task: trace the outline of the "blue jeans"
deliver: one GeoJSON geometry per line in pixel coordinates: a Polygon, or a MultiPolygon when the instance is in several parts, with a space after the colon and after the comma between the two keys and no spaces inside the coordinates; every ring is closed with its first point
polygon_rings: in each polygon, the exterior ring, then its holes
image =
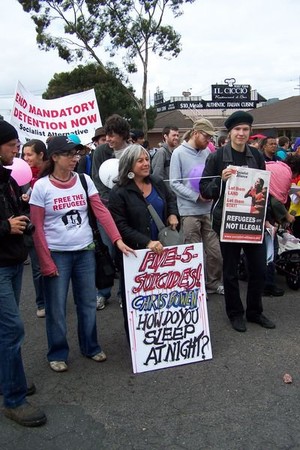
{"type": "Polygon", "coordinates": [[[32,275],[33,281],[36,297],[36,304],[38,309],[42,309],[45,308],[45,296],[44,292],[45,290],[44,283],[44,279],[41,273],[40,268],[39,262],[36,251],[34,246],[33,246],[29,248],[29,252],[31,263],[32,275]]]}
{"type": "Polygon", "coordinates": [[[276,269],[275,262],[278,255],[279,246],[277,234],[275,234],[274,239],[274,261],[271,262],[267,265],[266,270],[265,289],[274,287],[276,284],[275,280],[276,274],[276,269]]]}
{"type": "Polygon", "coordinates": [[[66,306],[70,280],[72,281],[73,296],[76,307],[78,328],[77,326],[79,345],[81,352],[84,356],[92,357],[101,351],[97,338],[96,317],[95,263],[95,258],[94,251],[88,250],[81,251],[51,252],[51,255],[58,269],[59,275],[54,277],[44,277],[46,306],[46,326],[48,342],[48,361],[67,361],[69,350],[67,339],[66,312],[66,306]]]}
{"type": "Polygon", "coordinates": [[[21,354],[21,346],[24,336],[24,328],[23,323],[20,317],[19,306],[23,268],[23,264],[4,267],[0,267],[0,383],[4,401],[4,406],[13,408],[19,406],[24,403],[27,391],[27,386],[21,354]]]}

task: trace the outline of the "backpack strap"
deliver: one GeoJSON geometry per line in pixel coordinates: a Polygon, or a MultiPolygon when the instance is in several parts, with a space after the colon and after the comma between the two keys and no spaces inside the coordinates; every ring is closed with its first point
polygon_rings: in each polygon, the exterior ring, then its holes
{"type": "Polygon", "coordinates": [[[86,179],[83,173],[78,173],[81,183],[86,193],[87,199],[88,201],[88,189],[86,179]]]}
{"type": "Polygon", "coordinates": [[[89,154],[87,155],[86,156],[85,173],[89,175],[91,174],[91,170],[92,164],[91,155],[89,154]]]}
{"type": "Polygon", "coordinates": [[[97,226],[96,219],[92,211],[90,204],[88,193],[88,188],[86,179],[84,174],[82,173],[78,173],[81,183],[85,191],[87,199],[89,223],[93,231],[93,234],[97,233],[98,228],[97,226]]]}

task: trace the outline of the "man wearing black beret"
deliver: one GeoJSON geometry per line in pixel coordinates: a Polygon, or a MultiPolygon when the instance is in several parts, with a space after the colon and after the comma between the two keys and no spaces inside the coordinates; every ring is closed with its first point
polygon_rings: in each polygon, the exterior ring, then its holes
{"type": "Polygon", "coordinates": [[[238,125],[246,124],[250,126],[250,128],[253,122],[253,118],[252,115],[247,112],[243,111],[236,111],[227,118],[224,124],[228,131],[229,132],[235,127],[238,125]]]}
{"type": "MultiPolygon", "coordinates": [[[[237,331],[246,332],[246,322],[244,316],[244,308],[240,296],[238,277],[238,267],[242,248],[246,257],[249,276],[246,305],[246,321],[256,323],[265,328],[275,328],[275,324],[262,314],[263,310],[262,303],[262,293],[264,286],[266,267],[266,252],[264,243],[260,244],[255,243],[251,244],[220,242],[223,259],[223,280],[225,296],[226,312],[233,328],[237,331]]],[[[265,162],[261,152],[247,144],[250,135],[253,118],[247,111],[236,111],[226,119],[225,124],[229,134],[229,142],[225,146],[210,154],[207,160],[200,183],[200,192],[203,197],[214,201],[213,210],[213,228],[220,235],[224,195],[226,182],[230,177],[233,171],[227,166],[245,166],[256,169],[265,170],[265,162]]]]}
{"type": "Polygon", "coordinates": [[[35,384],[27,385],[21,354],[21,347],[24,337],[24,328],[19,311],[19,303],[21,288],[23,264],[27,257],[28,251],[25,246],[23,235],[26,230],[28,218],[22,214],[20,198],[21,192],[16,182],[11,176],[11,172],[9,168],[13,163],[13,159],[17,156],[19,143],[18,134],[15,128],[6,121],[0,120],[0,127],[0,386],[3,399],[5,416],[24,426],[36,426],[43,425],[46,421],[45,413],[27,402],[26,396],[35,393],[35,384]]]}

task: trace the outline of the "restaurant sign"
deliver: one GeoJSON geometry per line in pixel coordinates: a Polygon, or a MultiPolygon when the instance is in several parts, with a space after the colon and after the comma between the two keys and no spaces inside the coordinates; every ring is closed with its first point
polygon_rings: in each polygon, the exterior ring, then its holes
{"type": "Polygon", "coordinates": [[[230,101],[234,100],[245,101],[251,101],[251,85],[236,85],[235,82],[236,82],[235,78],[226,78],[224,81],[225,84],[216,84],[211,86],[212,90],[212,101],[223,101],[221,100],[230,101]]]}
{"type": "Polygon", "coordinates": [[[200,101],[180,101],[172,102],[168,101],[156,107],[158,113],[180,109],[181,110],[188,110],[211,109],[251,109],[255,108],[258,102],[253,100],[249,101],[242,101],[238,100],[228,101],[208,101],[202,100],[200,101]]]}

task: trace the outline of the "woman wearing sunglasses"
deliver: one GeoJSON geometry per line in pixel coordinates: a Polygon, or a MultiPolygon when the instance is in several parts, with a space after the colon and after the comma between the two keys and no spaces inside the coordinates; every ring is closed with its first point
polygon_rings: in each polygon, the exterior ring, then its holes
{"type": "MultiPolygon", "coordinates": [[[[85,191],[78,175],[74,170],[79,158],[85,151],[84,147],[63,136],[51,138],[48,145],[48,161],[33,189],[30,201],[31,209],[31,219],[36,228],[34,239],[45,284],[46,306],[46,324],[48,343],[48,359],[51,369],[57,372],[62,372],[68,369],[67,363],[69,350],[67,339],[66,314],[66,307],[69,285],[71,280],[78,321],[78,337],[81,353],[95,361],[101,362],[107,359],[97,340],[96,318],[95,257],[92,230],[89,224],[88,215],[88,204],[85,191]]],[[[89,202],[94,214],[118,249],[126,255],[134,250],[125,245],[115,224],[109,212],[100,200],[97,189],[89,176],[84,175],[87,181],[89,202]]]]}

